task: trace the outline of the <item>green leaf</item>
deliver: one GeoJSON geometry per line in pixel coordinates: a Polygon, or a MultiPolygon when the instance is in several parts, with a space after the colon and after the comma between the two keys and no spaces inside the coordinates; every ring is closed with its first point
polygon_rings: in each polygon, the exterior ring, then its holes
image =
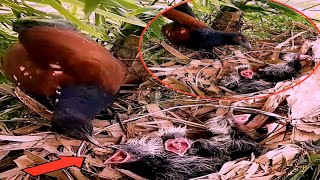
{"type": "Polygon", "coordinates": [[[152,8],[148,7],[144,7],[142,8],[138,8],[133,11],[127,14],[133,16],[134,16],[144,13],[148,11],[155,10],[152,8]]]}
{"type": "MultiPolygon", "coordinates": [[[[126,9],[136,9],[140,7],[137,5],[136,6],[136,2],[132,0],[110,0],[116,4],[120,5],[121,6],[126,9]]],[[[103,0],[106,1],[111,1],[109,0],[103,0]]]]}
{"type": "MultiPolygon", "coordinates": [[[[110,12],[106,10],[102,9],[98,7],[98,8],[95,9],[94,12],[107,17],[113,20],[117,21],[121,21],[125,22],[139,26],[144,27],[146,26],[146,23],[142,22],[139,18],[135,17],[127,18],[110,12]]],[[[78,0],[62,0],[62,1],[70,4],[75,5],[81,8],[84,8],[85,5],[86,4],[78,0]]]]}
{"type": "Polygon", "coordinates": [[[311,154],[310,157],[311,163],[318,165],[320,164],[320,154],[311,154]]]}
{"type": "Polygon", "coordinates": [[[86,0],[84,10],[85,16],[87,17],[97,8],[100,3],[100,0],[86,0]]]}
{"type": "Polygon", "coordinates": [[[88,25],[82,22],[76,17],[71,14],[71,13],[58,3],[54,0],[44,0],[39,3],[44,3],[49,5],[54,8],[60,13],[67,19],[71,21],[81,29],[88,32],[89,33],[94,36],[98,38],[100,38],[100,37],[99,33],[92,28],[88,25]]]}

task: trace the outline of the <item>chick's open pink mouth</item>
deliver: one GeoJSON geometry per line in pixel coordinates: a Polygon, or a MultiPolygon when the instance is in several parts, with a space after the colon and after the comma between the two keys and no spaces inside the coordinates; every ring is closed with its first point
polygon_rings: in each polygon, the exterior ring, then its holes
{"type": "Polygon", "coordinates": [[[131,156],[128,153],[124,151],[119,150],[121,151],[118,151],[108,159],[107,158],[106,163],[123,163],[128,162],[131,156]]]}
{"type": "Polygon", "coordinates": [[[183,156],[191,146],[189,142],[184,138],[177,138],[175,139],[168,139],[165,143],[165,148],[166,150],[177,154],[181,156],[183,156]]]}

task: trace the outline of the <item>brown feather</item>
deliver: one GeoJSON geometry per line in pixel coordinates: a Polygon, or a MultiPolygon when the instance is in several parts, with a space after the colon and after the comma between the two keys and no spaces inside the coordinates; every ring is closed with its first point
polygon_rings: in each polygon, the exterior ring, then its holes
{"type": "Polygon", "coordinates": [[[162,15],[169,19],[177,23],[188,26],[192,28],[209,28],[206,24],[189,15],[182,12],[178,11],[174,9],[171,9],[169,10],[162,15]]]}
{"type": "Polygon", "coordinates": [[[5,72],[11,79],[15,74],[20,84],[21,88],[40,95],[53,96],[55,88],[65,85],[79,84],[86,85],[98,85],[102,87],[111,94],[116,94],[123,82],[127,71],[125,66],[122,62],[118,60],[102,46],[98,44],[94,41],[78,33],[73,31],[49,27],[34,27],[20,32],[19,39],[20,43],[16,44],[8,50],[3,63],[5,72]],[[53,75],[54,69],[49,64],[57,65],[61,67],[62,74],[57,75],[53,75]],[[25,67],[25,70],[33,74],[30,80],[25,77],[19,66],[25,67]],[[37,72],[41,73],[38,75],[33,75],[37,72]]]}

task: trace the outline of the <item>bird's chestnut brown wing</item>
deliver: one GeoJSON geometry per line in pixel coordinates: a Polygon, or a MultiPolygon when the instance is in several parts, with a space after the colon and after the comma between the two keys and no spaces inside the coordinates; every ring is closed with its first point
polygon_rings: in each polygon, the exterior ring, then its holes
{"type": "Polygon", "coordinates": [[[171,9],[167,11],[162,15],[169,19],[173,21],[182,25],[185,25],[193,29],[198,28],[209,28],[206,24],[193,17],[189,15],[174,9],[171,9]]]}
{"type": "Polygon", "coordinates": [[[180,24],[174,23],[171,23],[164,25],[161,30],[163,35],[168,39],[171,43],[181,45],[185,45],[189,43],[190,33],[190,28],[186,26],[180,24]]]}
{"type": "Polygon", "coordinates": [[[40,65],[31,60],[27,52],[23,46],[19,43],[15,43],[13,46],[8,49],[6,53],[2,62],[2,66],[7,77],[10,80],[21,87],[23,89],[30,93],[39,95],[50,96],[54,95],[57,88],[61,83],[62,81],[67,82],[72,81],[72,78],[58,70],[49,69],[46,67],[40,65]]]}
{"type": "Polygon", "coordinates": [[[19,34],[19,40],[24,47],[34,62],[43,66],[59,65],[64,73],[70,75],[75,80],[74,84],[79,84],[100,85],[109,92],[115,94],[119,89],[124,80],[126,72],[126,69],[121,62],[112,56],[104,47],[76,32],[49,27],[33,27],[35,28],[28,29],[19,34]]]}

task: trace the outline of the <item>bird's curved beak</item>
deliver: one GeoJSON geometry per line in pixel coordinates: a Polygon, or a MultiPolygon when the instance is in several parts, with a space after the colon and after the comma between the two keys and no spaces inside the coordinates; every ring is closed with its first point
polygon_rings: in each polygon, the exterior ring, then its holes
{"type": "Polygon", "coordinates": [[[245,42],[240,45],[242,46],[249,50],[253,47],[252,46],[249,42],[249,41],[245,42]]]}
{"type": "Polygon", "coordinates": [[[87,134],[84,134],[84,135],[87,140],[88,141],[97,146],[101,148],[103,147],[98,141],[91,136],[87,134]]]}

